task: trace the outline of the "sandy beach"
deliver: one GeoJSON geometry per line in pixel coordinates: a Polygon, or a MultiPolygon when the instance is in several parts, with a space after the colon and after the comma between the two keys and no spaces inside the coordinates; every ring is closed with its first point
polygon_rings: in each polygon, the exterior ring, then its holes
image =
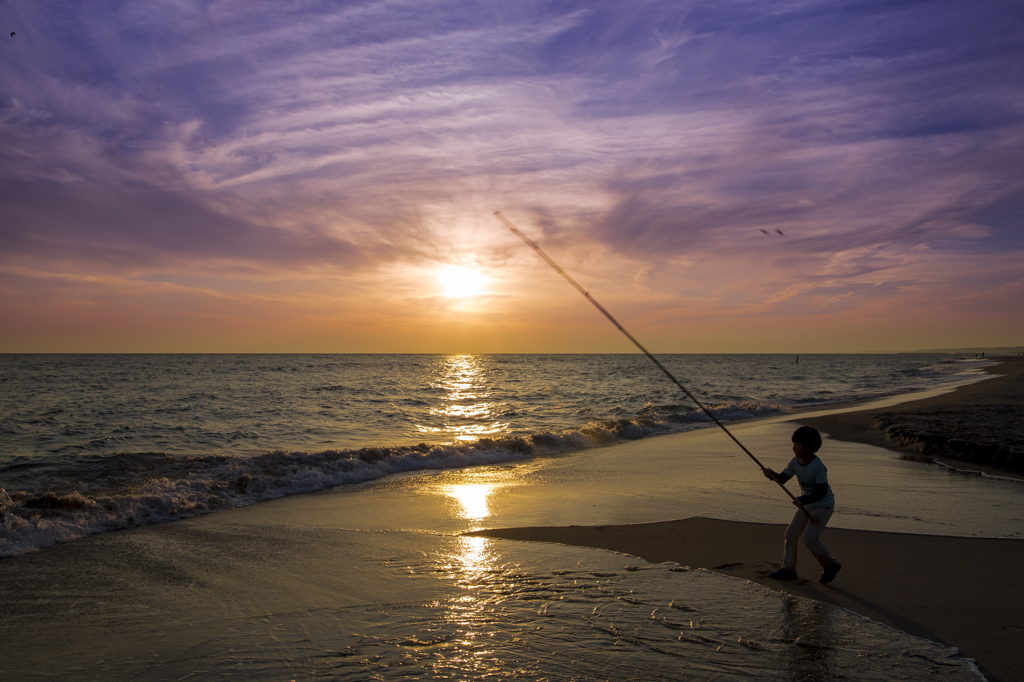
{"type": "MultiPolygon", "coordinates": [[[[817,583],[819,569],[805,558],[798,582],[779,582],[767,577],[781,559],[783,526],[702,518],[688,518],[660,523],[492,529],[476,533],[490,537],[602,548],[636,556],[651,562],[675,562],[693,568],[704,568],[849,610],[908,633],[959,648],[964,655],[975,659],[987,679],[1005,682],[1024,679],[1024,659],[1017,648],[1021,639],[1020,613],[1024,612],[1024,592],[1019,585],[1020,566],[1024,565],[1024,540],[955,537],[830,528],[823,537],[845,568],[830,586],[817,583]]],[[[990,371],[997,376],[942,395],[899,405],[804,419],[836,439],[864,443],[947,462],[959,469],[1002,473],[1018,471],[1019,444],[1024,430],[1020,416],[1024,402],[1024,360],[1008,357],[990,371]]]]}

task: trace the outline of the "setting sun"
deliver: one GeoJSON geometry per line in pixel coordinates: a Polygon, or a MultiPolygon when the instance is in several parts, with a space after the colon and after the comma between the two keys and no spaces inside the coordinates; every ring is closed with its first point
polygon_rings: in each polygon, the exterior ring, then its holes
{"type": "Polygon", "coordinates": [[[474,296],[483,293],[483,287],[487,280],[485,276],[474,270],[463,266],[449,265],[438,271],[436,276],[442,288],[442,294],[447,297],[454,298],[460,298],[474,296]]]}

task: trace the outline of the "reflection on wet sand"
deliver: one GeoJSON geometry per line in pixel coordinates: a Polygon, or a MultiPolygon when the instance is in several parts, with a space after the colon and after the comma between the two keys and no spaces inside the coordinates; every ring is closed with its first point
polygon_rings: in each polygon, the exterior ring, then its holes
{"type": "Polygon", "coordinates": [[[490,515],[488,503],[488,496],[497,488],[492,484],[456,484],[448,487],[445,492],[459,502],[460,508],[459,517],[471,521],[481,521],[490,515]]]}

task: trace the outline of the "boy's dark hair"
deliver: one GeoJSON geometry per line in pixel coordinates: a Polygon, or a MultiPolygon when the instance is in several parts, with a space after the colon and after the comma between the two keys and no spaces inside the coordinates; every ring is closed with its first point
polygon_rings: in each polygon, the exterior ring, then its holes
{"type": "Polygon", "coordinates": [[[798,428],[792,435],[792,441],[811,448],[812,452],[817,452],[820,448],[822,444],[822,439],[820,433],[813,427],[804,425],[798,428]]]}

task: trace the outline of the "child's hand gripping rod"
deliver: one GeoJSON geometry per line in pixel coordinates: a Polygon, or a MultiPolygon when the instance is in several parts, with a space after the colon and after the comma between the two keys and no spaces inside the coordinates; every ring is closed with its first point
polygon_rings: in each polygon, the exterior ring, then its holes
{"type": "MultiPolygon", "coordinates": [[[[498,210],[493,213],[508,229],[530,247],[559,274],[564,278],[595,307],[650,360],[702,411],[718,426],[722,429],[739,448],[756,463],[763,473],[767,474],[768,470],[727,428],[710,410],[706,407],[677,379],[602,306],[573,278],[566,272],[535,243],[522,232],[498,210]]],[[[797,498],[774,476],[770,476],[795,503],[797,498]]],[[[801,504],[800,507],[808,517],[812,524],[816,525],[817,521],[801,504]]]]}

